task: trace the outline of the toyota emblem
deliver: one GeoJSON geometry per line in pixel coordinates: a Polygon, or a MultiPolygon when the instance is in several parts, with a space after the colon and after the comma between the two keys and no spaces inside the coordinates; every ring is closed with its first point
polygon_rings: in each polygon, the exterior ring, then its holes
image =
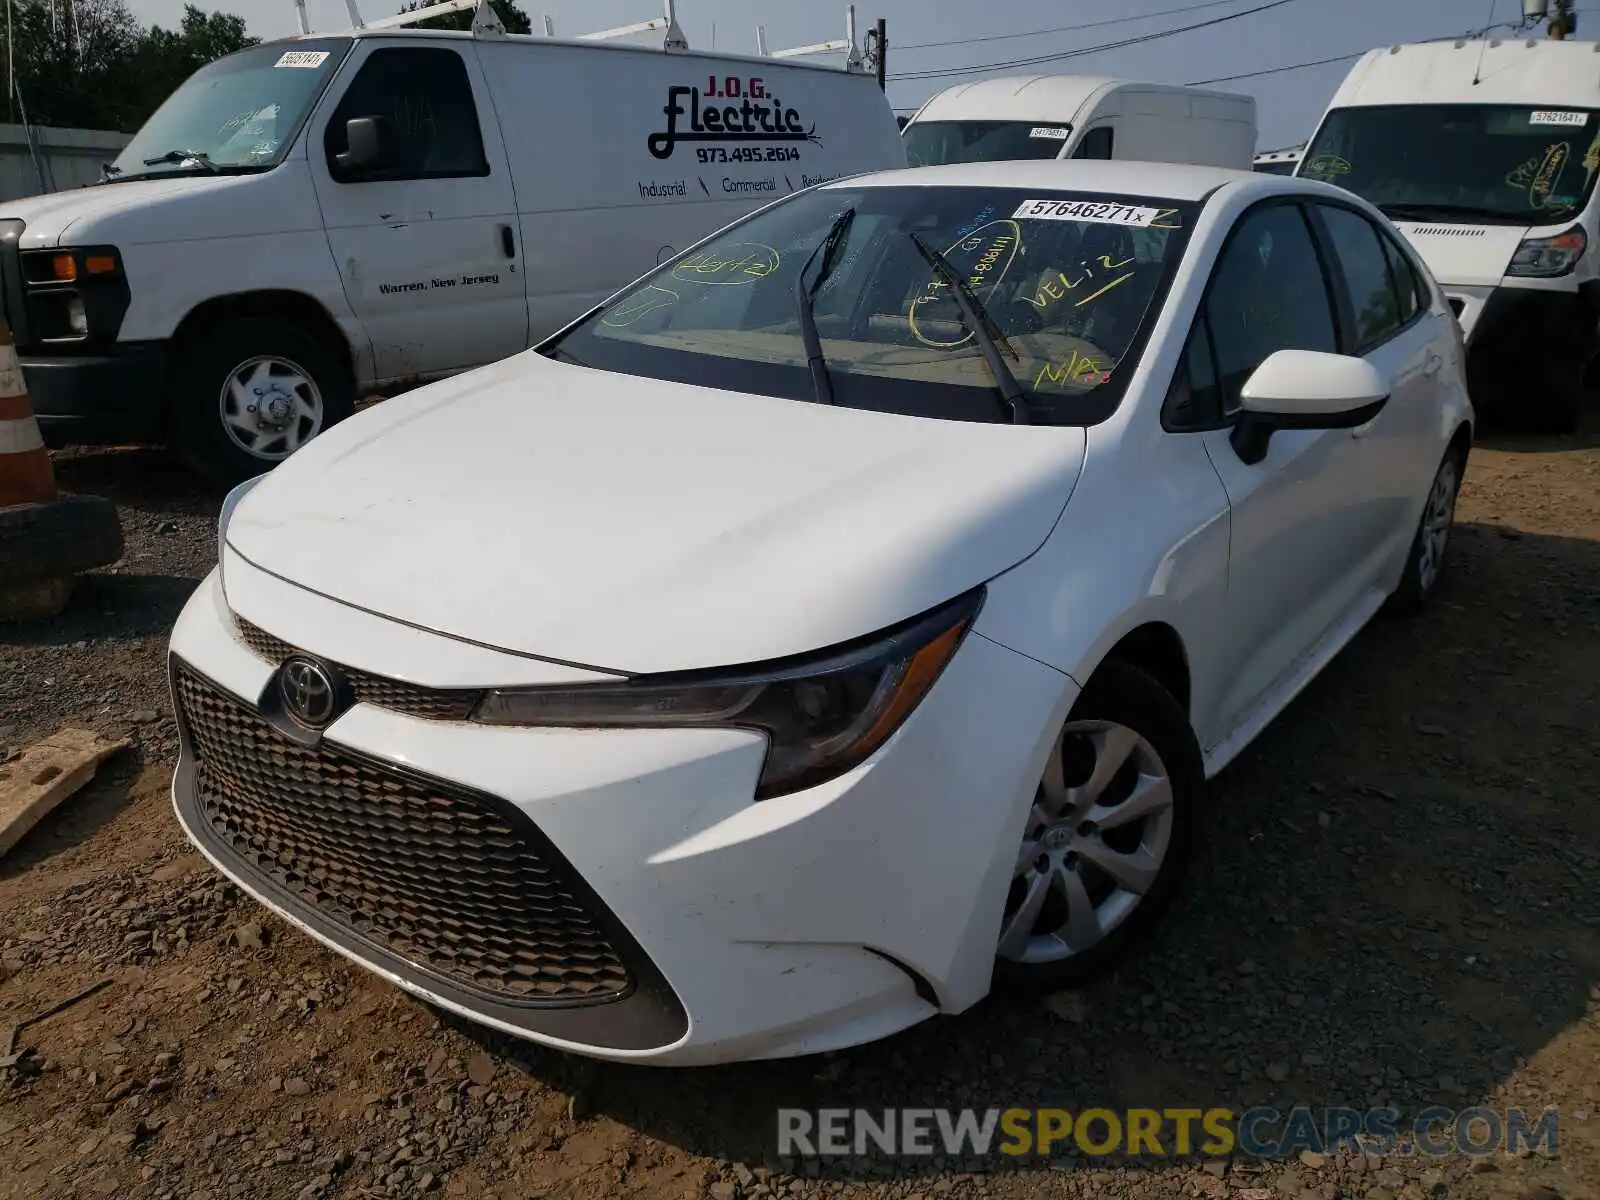
{"type": "Polygon", "coordinates": [[[330,672],[321,664],[306,658],[292,658],[283,664],[277,686],[285,709],[299,724],[314,728],[324,725],[333,717],[337,702],[335,682],[330,672]]]}

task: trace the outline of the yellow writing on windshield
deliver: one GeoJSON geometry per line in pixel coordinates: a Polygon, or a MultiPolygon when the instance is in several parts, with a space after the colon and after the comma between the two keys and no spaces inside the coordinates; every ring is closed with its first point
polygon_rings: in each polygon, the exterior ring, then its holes
{"type": "MultiPolygon", "coordinates": [[[[1076,269],[1057,271],[1040,282],[1032,296],[1023,295],[1023,300],[1040,312],[1046,311],[1063,301],[1072,299],[1076,308],[1091,302],[1135,275],[1131,270],[1104,283],[1105,275],[1098,275],[1088,263],[1079,263],[1076,269]],[[1081,296],[1077,296],[1078,289],[1086,284],[1092,285],[1093,290],[1081,296]]],[[[1110,255],[1101,255],[1096,261],[1103,271],[1114,271],[1135,262],[1132,256],[1115,263],[1110,255]]]]}
{"type": "Polygon", "coordinates": [[[778,251],[767,245],[756,243],[739,243],[699,252],[680,261],[672,270],[672,277],[682,282],[722,285],[739,285],[752,283],[777,271],[781,260],[778,251]]]}
{"type": "Polygon", "coordinates": [[[1300,172],[1302,176],[1323,181],[1331,181],[1342,175],[1349,174],[1353,168],[1349,161],[1337,155],[1331,154],[1323,154],[1314,157],[1306,162],[1300,172]]]}
{"type": "Polygon", "coordinates": [[[630,325],[649,313],[676,303],[680,298],[678,293],[653,285],[648,285],[632,296],[626,297],[601,318],[601,325],[618,328],[630,325]]]}
{"type": "MultiPolygon", "coordinates": [[[[1021,244],[1021,228],[1014,220],[1005,219],[990,222],[963,236],[942,253],[945,259],[964,276],[969,287],[981,300],[986,290],[992,292],[1003,280],[1014,262],[1021,244]]],[[[971,331],[964,331],[950,340],[931,337],[919,326],[919,318],[928,319],[930,305],[936,318],[959,323],[960,311],[946,284],[934,275],[911,302],[906,313],[910,333],[923,345],[945,349],[961,346],[972,338],[971,331]]]]}
{"type": "Polygon", "coordinates": [[[1044,362],[1034,380],[1033,389],[1038,390],[1047,383],[1062,387],[1075,384],[1100,384],[1109,380],[1109,365],[1100,363],[1092,356],[1073,351],[1066,360],[1044,362]]]}

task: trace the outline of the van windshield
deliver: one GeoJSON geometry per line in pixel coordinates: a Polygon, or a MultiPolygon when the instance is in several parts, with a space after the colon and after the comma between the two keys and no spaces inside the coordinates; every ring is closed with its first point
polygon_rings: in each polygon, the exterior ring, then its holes
{"type": "Polygon", "coordinates": [[[814,288],[823,255],[811,256],[839,228],[829,272],[810,305],[836,405],[969,421],[1009,420],[981,346],[962,318],[961,308],[917,244],[944,257],[992,321],[994,339],[1025,396],[1029,419],[1036,423],[1089,424],[1108,416],[1133,372],[1193,222],[1196,205],[1149,197],[980,188],[833,186],[806,192],[761,211],[652,273],[539,350],[547,355],[602,370],[798,400],[816,400],[795,282],[804,268],[807,289],[814,288]]]}
{"type": "Polygon", "coordinates": [[[275,165],[352,44],[349,38],[321,38],[257,46],[214,61],[190,76],[151,116],[108,169],[109,182],[175,172],[260,170],[275,165]]]}
{"type": "Polygon", "coordinates": [[[910,123],[903,134],[909,164],[914,167],[985,161],[1006,161],[1057,158],[1071,132],[1071,125],[1010,121],[930,121],[910,123]]]}
{"type": "Polygon", "coordinates": [[[1304,156],[1298,174],[1352,190],[1396,219],[1544,226],[1569,220],[1584,208],[1600,168],[1600,111],[1523,106],[1421,104],[1340,109],[1330,113],[1304,156]]]}

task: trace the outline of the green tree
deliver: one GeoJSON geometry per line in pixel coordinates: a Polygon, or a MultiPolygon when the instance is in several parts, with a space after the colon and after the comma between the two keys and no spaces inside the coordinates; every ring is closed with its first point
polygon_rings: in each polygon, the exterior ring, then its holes
{"type": "Polygon", "coordinates": [[[11,27],[15,81],[5,75],[8,119],[42,125],[134,131],[187,76],[210,60],[258,42],[246,33],[243,18],[225,13],[210,13],[187,5],[178,29],[143,28],[121,0],[59,0],[53,12],[49,0],[12,0],[11,27]]]}
{"type": "MultiPolygon", "coordinates": [[[[532,22],[527,13],[512,0],[490,0],[493,10],[508,33],[526,34],[532,31],[532,22]]],[[[445,30],[467,30],[471,28],[473,14],[471,9],[434,17],[418,23],[417,28],[427,28],[445,30]]],[[[439,0],[413,0],[400,8],[401,13],[417,11],[439,0]]]]}

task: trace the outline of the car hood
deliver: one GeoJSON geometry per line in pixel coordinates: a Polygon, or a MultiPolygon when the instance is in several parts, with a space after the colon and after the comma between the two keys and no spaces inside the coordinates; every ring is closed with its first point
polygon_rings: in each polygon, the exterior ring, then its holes
{"type": "Polygon", "coordinates": [[[1457,224],[1428,222],[1398,221],[1394,224],[1412,244],[1442,286],[1495,286],[1500,283],[1514,253],[1530,230],[1522,226],[1457,224]]]}
{"type": "Polygon", "coordinates": [[[259,568],[326,597],[423,628],[513,652],[629,674],[754,663],[826,647],[884,628],[983,583],[1029,556],[1048,536],[1072,492],[1084,459],[1084,430],[940,421],[713,390],[571,366],[527,353],[380,404],[320,436],[265,477],[235,508],[224,535],[230,547],[259,568]]]}

